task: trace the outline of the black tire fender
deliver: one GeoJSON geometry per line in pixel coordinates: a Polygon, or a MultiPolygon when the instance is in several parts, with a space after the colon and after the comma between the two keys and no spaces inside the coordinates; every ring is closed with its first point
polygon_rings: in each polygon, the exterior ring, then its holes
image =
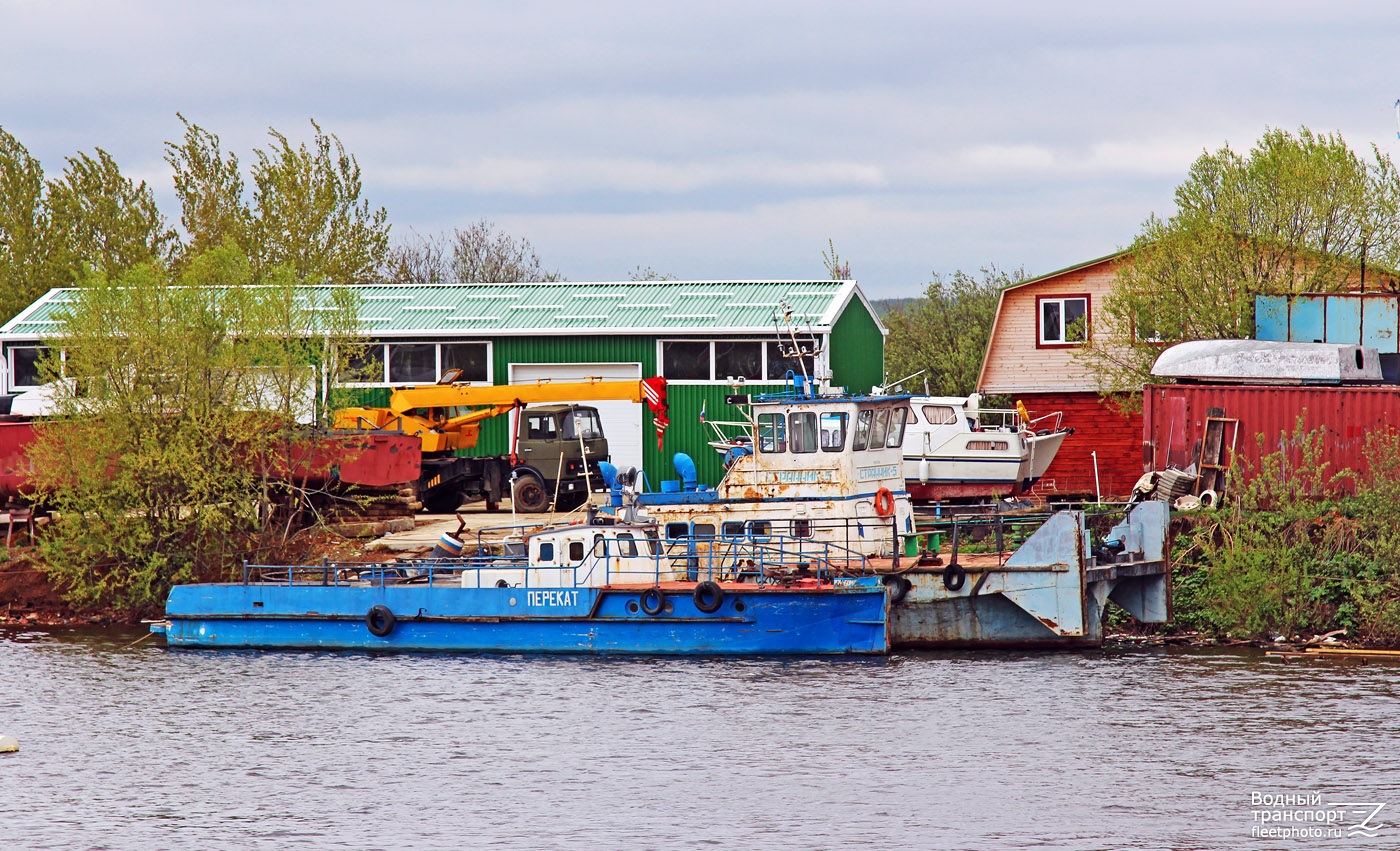
{"type": "Polygon", "coordinates": [[[693,592],[693,599],[696,609],[703,613],[710,614],[719,610],[725,600],[725,593],[722,587],[715,582],[707,580],[697,584],[693,592]]]}
{"type": "Polygon", "coordinates": [[[386,606],[381,604],[376,604],[370,608],[365,617],[366,625],[370,633],[378,637],[387,637],[394,629],[396,625],[396,618],[392,611],[386,606]]]}
{"type": "Polygon", "coordinates": [[[966,570],[956,564],[950,564],[943,570],[943,584],[947,590],[956,592],[962,588],[966,582],[967,574],[966,570]]]}
{"type": "Polygon", "coordinates": [[[887,575],[882,580],[888,590],[889,602],[894,605],[903,601],[912,589],[912,582],[905,576],[887,575]]]}
{"type": "Polygon", "coordinates": [[[659,587],[654,586],[644,590],[640,596],[640,606],[645,613],[653,616],[661,613],[665,609],[666,595],[659,587]]]}

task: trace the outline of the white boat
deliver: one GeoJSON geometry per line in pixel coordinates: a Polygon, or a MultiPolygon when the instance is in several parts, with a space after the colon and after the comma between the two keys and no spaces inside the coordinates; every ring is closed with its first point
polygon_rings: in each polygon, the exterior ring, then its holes
{"type": "Polygon", "coordinates": [[[916,396],[909,399],[911,412],[903,443],[903,468],[907,492],[915,502],[943,501],[1012,496],[1028,491],[1049,467],[1065,438],[1074,430],[1063,426],[1060,411],[1032,419],[1020,404],[1017,409],[982,409],[978,393],[967,397],[916,396]]]}

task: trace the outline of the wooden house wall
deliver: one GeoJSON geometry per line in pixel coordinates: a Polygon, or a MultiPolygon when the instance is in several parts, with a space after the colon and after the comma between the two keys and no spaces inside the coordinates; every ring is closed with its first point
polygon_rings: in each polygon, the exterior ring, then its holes
{"type": "Polygon", "coordinates": [[[1126,498],[1144,471],[1143,420],[1141,413],[1124,414],[1111,407],[1096,392],[1062,393],[1027,393],[1019,396],[1033,418],[1056,412],[1063,413],[1063,424],[1075,428],[1075,433],[1067,437],[1046,473],[1033,489],[1033,494],[1049,499],[1076,497],[1093,499],[1097,494],[1106,500],[1126,498]],[[1098,474],[1097,486],[1095,480],[1095,463],[1098,474]]]}
{"type": "Polygon", "coordinates": [[[1103,299],[1111,289],[1118,261],[1114,258],[1006,290],[1003,295],[979,382],[979,391],[987,395],[1016,394],[1053,390],[1060,392],[1097,390],[1097,385],[1088,367],[1074,357],[1075,347],[1042,347],[1038,345],[1037,297],[1087,294],[1090,335],[1101,332],[1103,299]]]}

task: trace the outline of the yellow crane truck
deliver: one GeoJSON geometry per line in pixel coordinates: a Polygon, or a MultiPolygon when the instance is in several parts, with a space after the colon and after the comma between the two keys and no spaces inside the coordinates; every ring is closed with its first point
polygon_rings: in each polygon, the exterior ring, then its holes
{"type": "Polygon", "coordinates": [[[415,485],[418,497],[429,511],[452,512],[466,497],[484,497],[488,510],[496,510],[508,489],[517,511],[572,510],[585,502],[591,492],[604,486],[598,464],[609,459],[608,445],[597,409],[578,402],[613,400],[648,402],[660,433],[666,426],[665,379],[659,377],[633,381],[590,380],[569,382],[542,381],[512,385],[484,385],[458,381],[460,371],[450,370],[435,384],[401,388],[392,393],[388,408],[364,407],[345,408],[335,412],[335,429],[388,430],[419,436],[422,443],[421,475],[415,485]],[[457,451],[475,448],[481,422],[514,410],[520,412],[507,456],[459,456],[457,451]]]}

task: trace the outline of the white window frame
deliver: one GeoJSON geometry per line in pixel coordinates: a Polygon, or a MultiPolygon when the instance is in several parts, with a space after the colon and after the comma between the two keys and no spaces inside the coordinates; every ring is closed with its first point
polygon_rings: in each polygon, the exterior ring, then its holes
{"type": "Polygon", "coordinates": [[[1060,296],[1047,296],[1036,298],[1036,320],[1037,342],[1038,346],[1059,347],[1069,347],[1086,345],[1089,337],[1090,305],[1090,296],[1082,294],[1060,296]],[[1066,303],[1083,302],[1085,326],[1083,339],[1075,340],[1066,339],[1066,331],[1069,324],[1066,320],[1066,303]],[[1045,333],[1044,310],[1047,304],[1058,304],[1060,322],[1059,339],[1048,339],[1045,333]]]}

